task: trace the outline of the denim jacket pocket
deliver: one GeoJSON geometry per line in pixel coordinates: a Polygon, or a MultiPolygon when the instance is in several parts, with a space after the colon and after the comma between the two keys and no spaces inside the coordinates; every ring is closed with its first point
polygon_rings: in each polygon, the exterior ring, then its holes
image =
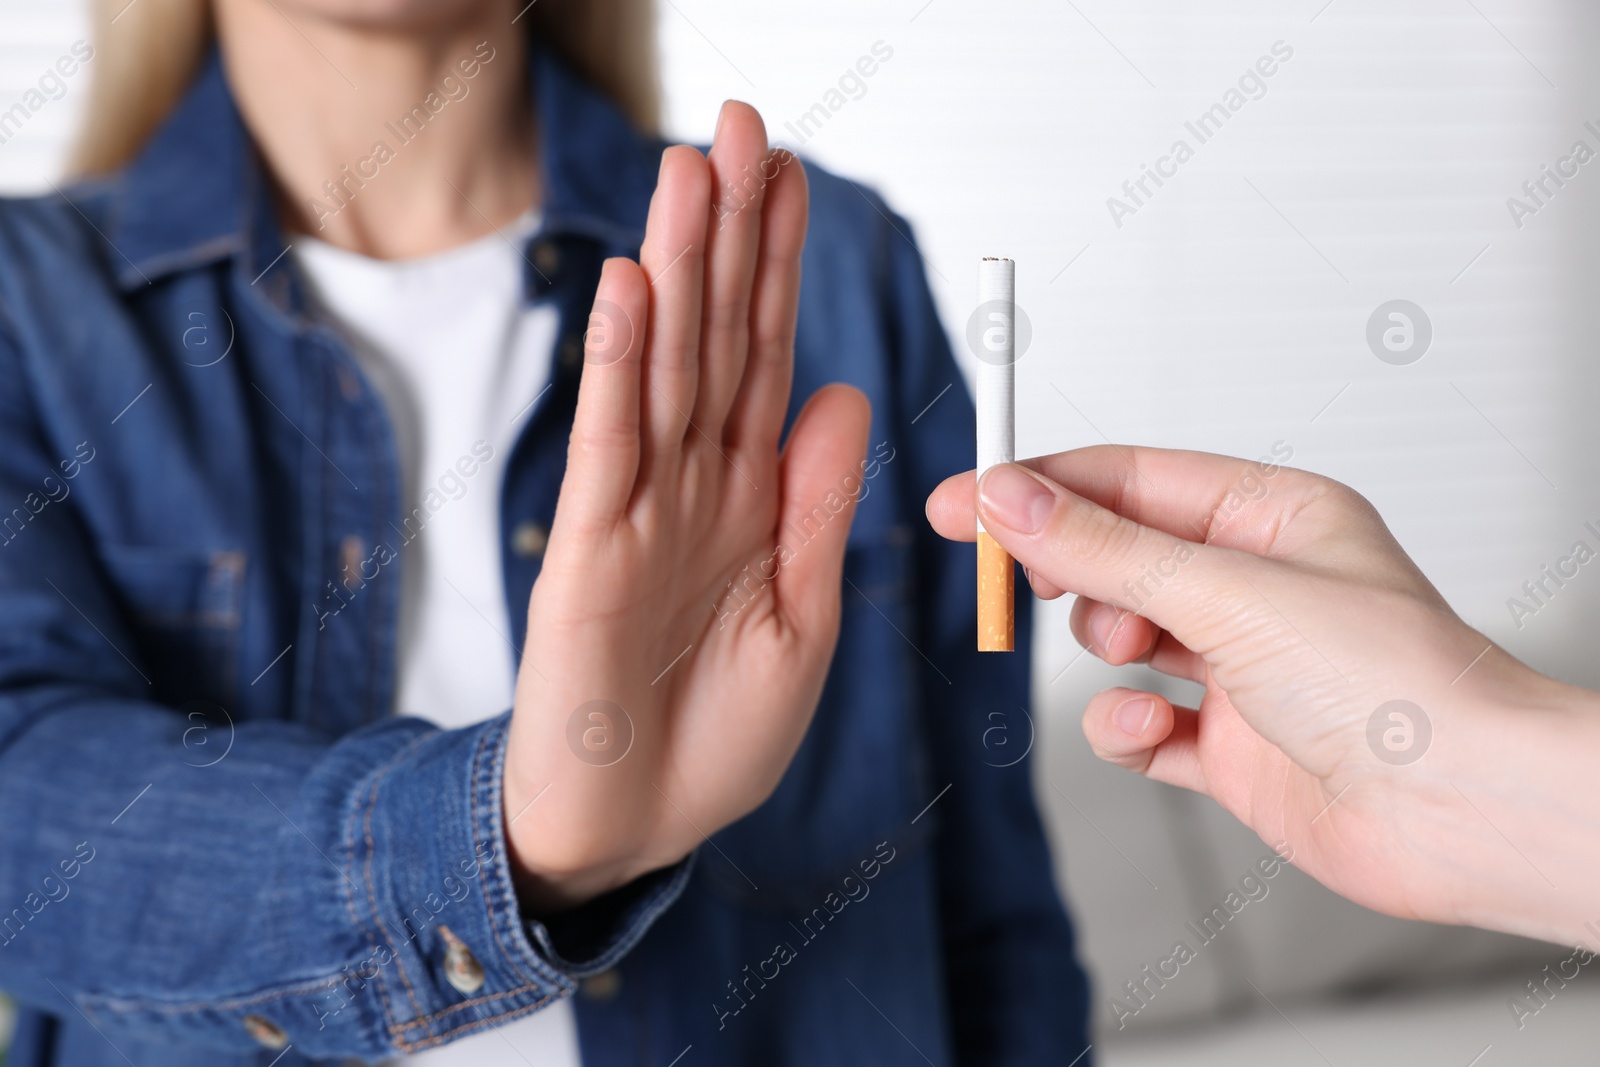
{"type": "Polygon", "coordinates": [[[240,622],[246,558],[243,552],[172,549],[101,542],[98,549],[143,664],[160,699],[170,703],[207,702],[227,707],[237,695],[237,639],[240,622]]]}

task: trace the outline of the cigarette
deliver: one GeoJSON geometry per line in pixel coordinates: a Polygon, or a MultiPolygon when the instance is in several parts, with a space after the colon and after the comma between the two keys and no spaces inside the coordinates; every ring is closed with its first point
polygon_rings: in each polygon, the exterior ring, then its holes
{"type": "MultiPolygon", "coordinates": [[[[1015,348],[1014,264],[1011,260],[985,257],[978,266],[978,297],[982,332],[976,381],[976,468],[979,479],[991,466],[1014,462],[1014,370],[1015,348]]],[[[984,528],[980,517],[977,523],[978,588],[978,651],[1014,651],[1015,592],[1013,559],[984,528]]]]}

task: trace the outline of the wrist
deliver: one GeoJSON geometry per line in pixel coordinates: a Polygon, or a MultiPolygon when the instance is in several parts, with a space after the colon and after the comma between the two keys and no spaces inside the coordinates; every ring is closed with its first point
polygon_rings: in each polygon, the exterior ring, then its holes
{"type": "Polygon", "coordinates": [[[1587,937],[1583,923],[1600,919],[1600,904],[1593,892],[1600,883],[1600,781],[1593,764],[1600,747],[1600,694],[1553,680],[1495,650],[1500,660],[1435,729],[1437,761],[1432,769],[1433,794],[1441,802],[1439,834],[1429,836],[1426,844],[1439,886],[1446,887],[1444,921],[1477,925],[1563,944],[1587,937]]]}
{"type": "Polygon", "coordinates": [[[535,788],[517,768],[515,745],[507,752],[502,787],[504,836],[509,865],[521,912],[532,919],[572,909],[628,884],[650,872],[677,863],[683,856],[653,856],[642,840],[620,828],[600,835],[577,828],[584,820],[561,817],[557,781],[535,788]]]}
{"type": "Polygon", "coordinates": [[[514,837],[508,836],[507,844],[513,880],[521,913],[527,918],[544,918],[578,907],[631,882],[649,871],[620,862],[599,863],[568,870],[559,870],[539,865],[537,858],[527,857],[527,850],[518,848],[514,837]]]}

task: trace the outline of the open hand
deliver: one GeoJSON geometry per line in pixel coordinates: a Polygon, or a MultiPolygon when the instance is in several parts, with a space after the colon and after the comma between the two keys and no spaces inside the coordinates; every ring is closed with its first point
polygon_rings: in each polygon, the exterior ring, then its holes
{"type": "Polygon", "coordinates": [[[640,260],[610,259],[600,280],[563,486],[540,578],[533,588],[506,763],[504,808],[524,906],[546,910],[573,904],[681,859],[707,836],[753,809],[773,791],[814,714],[839,630],[842,563],[869,422],[868,403],[854,388],[832,385],[810,398],[780,455],[780,436],[789,398],[807,196],[805,173],[791,154],[768,152],[765,127],[751,107],[725,104],[709,160],[681,145],[665,152],[640,260]]]}

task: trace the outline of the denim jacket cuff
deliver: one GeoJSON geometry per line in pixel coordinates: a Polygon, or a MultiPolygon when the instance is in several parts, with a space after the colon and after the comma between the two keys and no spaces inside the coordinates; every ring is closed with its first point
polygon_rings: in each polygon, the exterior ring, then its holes
{"type": "Polygon", "coordinates": [[[673,866],[654,871],[574,909],[546,919],[527,921],[528,932],[543,957],[561,972],[580,979],[614,967],[661,914],[680,896],[690,877],[695,852],[673,866]]]}
{"type": "Polygon", "coordinates": [[[579,979],[614,965],[684,890],[692,860],[653,873],[581,907],[542,922],[525,919],[520,912],[505,847],[502,782],[509,713],[479,725],[429,734],[376,775],[362,795],[348,832],[357,844],[360,893],[366,904],[366,923],[393,952],[392,974],[379,984],[391,1039],[402,1052],[431,1047],[538,1010],[576,990],[579,979]]]}

